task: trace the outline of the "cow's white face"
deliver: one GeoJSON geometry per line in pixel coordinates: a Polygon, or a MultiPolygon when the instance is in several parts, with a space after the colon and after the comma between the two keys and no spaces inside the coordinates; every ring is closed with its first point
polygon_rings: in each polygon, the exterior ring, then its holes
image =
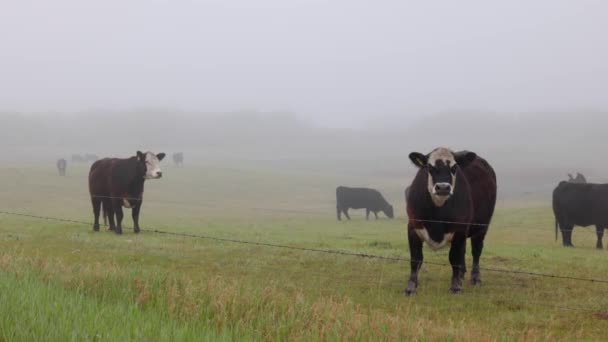
{"type": "Polygon", "coordinates": [[[163,153],[155,154],[151,152],[146,152],[145,155],[146,173],[144,177],[146,179],[157,179],[162,177],[162,171],[160,167],[160,161],[164,158],[165,154],[163,153]]]}
{"type": "Polygon", "coordinates": [[[410,158],[415,165],[421,168],[425,168],[428,173],[427,182],[427,189],[434,204],[438,207],[442,207],[449,198],[453,195],[456,188],[456,176],[459,167],[464,167],[476,158],[476,154],[468,151],[456,153],[447,148],[437,148],[427,155],[423,155],[416,152],[410,153],[410,158]]]}

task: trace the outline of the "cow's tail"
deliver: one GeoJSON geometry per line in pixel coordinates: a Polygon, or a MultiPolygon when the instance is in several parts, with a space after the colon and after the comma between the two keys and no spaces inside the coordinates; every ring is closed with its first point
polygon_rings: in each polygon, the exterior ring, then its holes
{"type": "Polygon", "coordinates": [[[558,221],[556,217],[555,219],[555,239],[557,242],[558,238],[558,221]]]}

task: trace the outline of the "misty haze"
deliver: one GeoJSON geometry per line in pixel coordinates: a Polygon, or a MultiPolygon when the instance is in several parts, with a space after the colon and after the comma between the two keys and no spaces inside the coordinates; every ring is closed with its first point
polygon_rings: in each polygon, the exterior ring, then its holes
{"type": "MultiPolygon", "coordinates": [[[[384,266],[278,252],[231,245],[224,240],[237,239],[301,248],[348,251],[397,259],[409,250],[405,191],[419,171],[408,157],[411,152],[428,153],[440,146],[475,152],[489,162],[497,174],[498,202],[482,260],[490,267],[565,274],[580,266],[578,277],[592,278],[608,270],[605,258],[594,254],[595,230],[574,229],[575,252],[565,250],[557,240],[557,219],[551,211],[553,191],[559,183],[580,172],[590,183],[608,183],[608,161],[604,156],[608,123],[608,2],[587,0],[489,1],[428,1],[290,0],[130,1],[24,0],[3,4],[0,16],[0,251],[0,280],[13,269],[3,260],[16,260],[14,269],[39,265],[16,256],[37,254],[50,265],[72,265],[75,269],[48,272],[86,279],[87,285],[57,278],[61,288],[95,288],[85,295],[110,299],[148,309],[161,322],[167,317],[188,325],[184,340],[200,340],[199,331],[231,330],[222,338],[291,340],[340,339],[514,339],[595,337],[582,325],[563,332],[559,314],[531,310],[512,321],[512,311],[527,310],[496,297],[480,297],[495,290],[489,286],[460,301],[428,294],[445,285],[450,270],[433,271],[425,266],[424,292],[413,310],[423,321],[414,320],[392,304],[404,299],[386,281],[405,289],[404,262],[384,266]],[[156,157],[157,179],[147,180],[142,208],[142,234],[125,228],[125,238],[90,230],[95,208],[90,182],[92,163],[101,158],[143,158],[156,157]],[[303,327],[294,322],[314,320],[307,312],[283,324],[281,333],[272,322],[247,321],[252,316],[281,318],[285,307],[298,307],[300,299],[272,304],[228,296],[233,303],[244,303],[241,312],[231,306],[224,314],[186,312],[192,303],[218,300],[229,282],[252,284],[245,294],[278,291],[268,298],[286,298],[299,291],[328,305],[324,291],[381,315],[361,319],[370,322],[360,335],[347,335],[359,327],[322,322],[303,327]],[[336,221],[337,186],[378,189],[396,217],[365,220],[365,210],[352,210],[353,221],[336,221]],[[428,335],[411,332],[450,326],[455,322],[449,304],[468,311],[467,300],[476,301],[479,317],[496,312],[499,318],[470,334],[443,328],[428,335]],[[220,277],[225,283],[187,302],[188,291],[169,299],[168,279],[178,275],[197,285],[220,277]],[[124,284],[77,268],[106,262],[126,274],[124,284]],[[511,333],[553,314],[557,319],[541,323],[539,336],[511,333]],[[110,289],[127,288],[124,293],[95,292],[96,282],[110,289]],[[197,233],[219,241],[184,242],[197,233]],[[353,285],[362,274],[380,283],[353,285]],[[383,335],[370,326],[397,329],[383,335]],[[344,274],[339,286],[331,274],[344,274]],[[159,301],[147,303],[149,290],[159,301]],[[32,218],[48,218],[50,223],[36,223],[32,218]],[[507,333],[496,335],[494,324],[507,333]],[[184,163],[174,162],[178,152],[184,163]],[[387,312],[398,317],[384,320],[387,312]],[[243,308],[258,307],[253,314],[243,308]]],[[[581,293],[562,292],[545,296],[535,290],[554,291],[554,285],[542,280],[532,284],[524,280],[518,299],[586,305],[608,304],[592,295],[596,288],[561,283],[566,289],[579,288],[581,293]]],[[[18,339],[91,339],[92,326],[82,334],[65,334],[82,328],[60,328],[56,331],[40,322],[30,335],[3,330],[16,324],[0,320],[0,335],[18,339]]],[[[106,326],[109,340],[181,339],[177,333],[162,335],[154,329],[126,337],[106,326]]],[[[117,206],[125,208],[125,227],[130,227],[132,210],[126,189],[117,206]]],[[[483,281],[512,285],[514,277],[486,272],[483,281]]],[[[447,252],[429,252],[431,263],[447,263],[447,252]]],[[[368,314],[336,304],[348,319],[368,314]]],[[[478,326],[478,316],[464,316],[462,326],[478,326]]]]}

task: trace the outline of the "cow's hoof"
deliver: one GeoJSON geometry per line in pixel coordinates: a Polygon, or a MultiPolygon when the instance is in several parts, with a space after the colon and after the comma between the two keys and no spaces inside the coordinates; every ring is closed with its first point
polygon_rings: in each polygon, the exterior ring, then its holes
{"type": "Polygon", "coordinates": [[[115,230],[114,228],[114,232],[118,235],[121,235],[122,233],[122,229],[120,229],[116,228],[115,230]]]}
{"type": "Polygon", "coordinates": [[[475,275],[477,276],[472,276],[471,280],[470,281],[471,285],[481,285],[482,283],[482,282],[479,275],[475,275]]]}
{"type": "Polygon", "coordinates": [[[417,284],[416,282],[410,281],[408,282],[408,286],[405,290],[404,293],[406,296],[410,296],[416,294],[417,284]]]}
{"type": "Polygon", "coordinates": [[[449,292],[449,293],[454,294],[459,294],[463,292],[463,291],[462,287],[450,287],[449,292]]]}
{"type": "Polygon", "coordinates": [[[453,294],[457,294],[462,292],[462,282],[460,278],[453,278],[451,284],[449,291],[449,292],[453,294]]]}
{"type": "Polygon", "coordinates": [[[602,250],[603,248],[603,246],[596,246],[596,249],[602,250]]]}
{"type": "Polygon", "coordinates": [[[95,230],[96,232],[100,230],[100,228],[99,224],[94,224],[93,228],[94,232],[95,230]]]}
{"type": "Polygon", "coordinates": [[[134,231],[134,233],[138,234],[139,232],[140,234],[140,228],[135,228],[134,231]]]}

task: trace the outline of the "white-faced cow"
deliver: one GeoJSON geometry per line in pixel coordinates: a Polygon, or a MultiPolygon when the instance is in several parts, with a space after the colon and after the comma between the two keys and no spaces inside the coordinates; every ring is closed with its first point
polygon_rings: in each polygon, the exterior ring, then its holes
{"type": "Polygon", "coordinates": [[[558,239],[558,228],[561,229],[563,245],[572,247],[572,232],[575,225],[584,227],[592,225],[596,226],[597,239],[596,248],[601,249],[603,248],[602,240],[605,228],[608,228],[608,184],[579,183],[562,181],[556,188],[553,193],[552,204],[555,217],[555,238],[558,239]]]}
{"type": "Polygon", "coordinates": [[[380,192],[374,189],[366,188],[354,188],[342,186],[336,187],[336,200],[337,218],[340,222],[342,212],[350,221],[350,217],[348,213],[348,208],[357,209],[366,209],[366,219],[369,219],[370,212],[374,213],[376,219],[378,219],[378,212],[382,211],[389,218],[394,218],[394,214],[393,207],[385,199],[380,192]]]}
{"type": "Polygon", "coordinates": [[[56,165],[57,168],[60,176],[66,176],[67,162],[65,159],[61,158],[62,159],[57,160],[56,165]]]}
{"type": "Polygon", "coordinates": [[[450,244],[449,261],[452,266],[451,293],[458,293],[462,291],[462,280],[466,271],[465,261],[466,239],[471,238],[473,261],[471,280],[472,285],[481,283],[479,264],[485,236],[494,211],[497,189],[495,172],[486,160],[469,151],[454,152],[446,148],[437,148],[427,155],[415,152],[408,156],[419,169],[407,193],[408,237],[411,259],[411,273],[405,293],[409,295],[415,293],[418,285],[418,274],[423,261],[423,242],[427,243],[432,249],[437,250],[450,244]]]}
{"type": "Polygon", "coordinates": [[[165,157],[164,153],[155,154],[151,152],[142,153],[139,150],[135,156],[127,159],[107,158],[96,161],[91,167],[89,175],[89,187],[94,215],[94,230],[99,231],[99,218],[102,207],[104,212],[104,219],[107,212],[110,229],[118,234],[122,233],[123,206],[132,209],[132,215],[135,233],[140,232],[139,221],[139,215],[143,199],[144,183],[146,179],[157,179],[162,177],[162,172],[159,163],[165,157]]]}

